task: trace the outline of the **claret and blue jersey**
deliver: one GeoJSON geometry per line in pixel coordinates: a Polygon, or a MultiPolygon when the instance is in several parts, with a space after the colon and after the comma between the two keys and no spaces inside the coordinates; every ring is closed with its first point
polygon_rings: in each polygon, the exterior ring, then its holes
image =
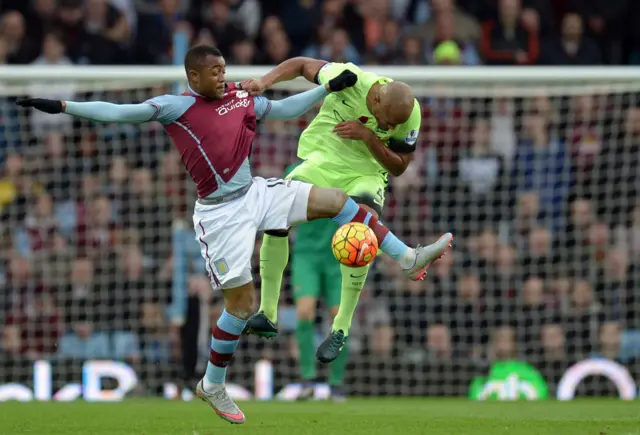
{"type": "Polygon", "coordinates": [[[197,186],[198,196],[202,198],[221,197],[249,185],[252,179],[249,158],[252,143],[256,133],[257,121],[261,119],[290,119],[300,116],[324,98],[328,94],[323,86],[275,102],[260,96],[250,97],[248,93],[237,88],[235,84],[229,83],[222,99],[213,101],[190,90],[181,95],[165,95],[153,98],[143,103],[118,105],[104,102],[66,102],[65,113],[98,121],[138,123],[157,121],[162,124],[181,154],[183,162],[197,186]]]}

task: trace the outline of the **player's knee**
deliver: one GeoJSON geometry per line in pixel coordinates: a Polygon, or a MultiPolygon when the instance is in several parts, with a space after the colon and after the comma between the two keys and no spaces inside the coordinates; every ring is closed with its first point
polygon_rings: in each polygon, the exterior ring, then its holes
{"type": "Polygon", "coordinates": [[[287,230],[269,230],[265,231],[265,234],[275,237],[288,237],[289,232],[288,228],[287,230]]]}
{"type": "Polygon", "coordinates": [[[247,319],[255,312],[256,306],[256,302],[255,291],[251,282],[249,284],[233,289],[225,290],[225,309],[232,315],[241,319],[247,319]]]}
{"type": "Polygon", "coordinates": [[[303,321],[314,321],[316,314],[316,302],[315,298],[308,297],[304,297],[297,301],[296,305],[296,309],[298,320],[303,321]]]}
{"type": "Polygon", "coordinates": [[[308,219],[311,220],[322,218],[327,218],[336,216],[343,208],[349,197],[347,195],[343,190],[336,188],[323,188],[313,187],[309,198],[308,209],[308,219]]]}
{"type": "Polygon", "coordinates": [[[337,188],[329,188],[327,194],[327,206],[330,215],[333,216],[341,211],[349,198],[347,194],[341,189],[337,188]]]}

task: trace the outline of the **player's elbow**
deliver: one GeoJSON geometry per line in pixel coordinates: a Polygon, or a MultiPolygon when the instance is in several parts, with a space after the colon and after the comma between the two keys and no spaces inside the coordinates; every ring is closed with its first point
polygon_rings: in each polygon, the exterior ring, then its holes
{"type": "Polygon", "coordinates": [[[395,166],[388,169],[389,174],[395,177],[401,176],[406,170],[408,165],[398,165],[400,166],[395,166]]]}

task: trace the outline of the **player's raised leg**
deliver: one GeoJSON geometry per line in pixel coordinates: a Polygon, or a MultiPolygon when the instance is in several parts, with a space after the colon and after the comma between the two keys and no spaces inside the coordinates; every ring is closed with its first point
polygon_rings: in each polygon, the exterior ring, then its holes
{"type": "Polygon", "coordinates": [[[429,266],[444,254],[451,245],[454,236],[450,233],[443,234],[438,241],[429,245],[411,248],[405,244],[383,225],[378,220],[374,215],[358,204],[340,189],[312,187],[309,196],[307,210],[307,219],[312,220],[329,217],[340,226],[352,222],[359,222],[368,225],[376,235],[380,249],[398,263],[408,277],[414,281],[423,279],[429,266]]]}
{"type": "MultiPolygon", "coordinates": [[[[308,214],[308,219],[311,220],[333,214],[340,207],[340,211],[332,218],[339,226],[351,222],[359,222],[367,224],[376,235],[380,249],[397,262],[409,278],[413,280],[423,279],[429,266],[444,254],[453,241],[453,236],[449,233],[445,234],[436,242],[427,246],[419,246],[415,248],[410,248],[378,221],[377,217],[355,202],[339,189],[327,189],[313,188],[309,197],[308,214]]],[[[327,363],[335,360],[339,355],[347,341],[348,329],[341,329],[350,325],[360,293],[352,294],[343,291],[340,309],[343,313],[339,313],[328,337],[319,347],[316,353],[317,358],[322,362],[327,363]],[[345,305],[345,297],[353,296],[355,303],[345,305]]],[[[363,283],[353,281],[361,287],[363,283]]]]}
{"type": "MultiPolygon", "coordinates": [[[[376,235],[380,249],[398,263],[410,280],[419,280],[423,279],[429,266],[444,254],[451,245],[453,240],[453,235],[449,233],[444,234],[440,239],[430,245],[411,248],[398,239],[390,230],[380,223],[377,218],[364,207],[360,206],[341,189],[311,186],[307,189],[299,189],[299,194],[295,202],[295,207],[306,207],[306,219],[300,217],[303,213],[297,210],[298,220],[289,220],[286,225],[294,225],[308,221],[325,218],[330,218],[339,226],[352,222],[359,222],[368,225],[376,235]]],[[[339,329],[331,332],[335,337],[335,344],[330,346],[328,354],[319,359],[324,362],[329,362],[336,358],[346,339],[347,332],[339,329]]],[[[258,318],[265,318],[264,314],[259,313],[250,319],[250,325],[252,329],[259,327],[258,318]]],[[[356,307],[353,306],[350,318],[356,307]]],[[[290,183],[300,183],[294,180],[290,183]]],[[[341,305],[345,303],[342,299],[341,305]]]]}

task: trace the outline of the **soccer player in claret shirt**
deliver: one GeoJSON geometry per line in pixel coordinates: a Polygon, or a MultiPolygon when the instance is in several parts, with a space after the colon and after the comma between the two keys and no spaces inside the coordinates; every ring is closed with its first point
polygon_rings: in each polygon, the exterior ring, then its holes
{"type": "Polygon", "coordinates": [[[184,61],[190,90],[181,95],[163,95],[138,104],[113,104],[105,102],[77,102],[30,98],[17,101],[18,106],[29,107],[48,113],[63,113],[100,122],[139,123],[157,121],[162,124],[180,153],[185,166],[197,187],[198,198],[194,207],[193,222],[205,265],[213,286],[223,292],[225,309],[213,329],[209,359],[205,375],[196,388],[197,395],[212,407],[220,417],[231,423],[244,423],[245,416],[229,396],[225,387],[226,369],[234,353],[247,320],[255,310],[251,260],[257,231],[283,230],[300,223],[323,218],[332,218],[339,226],[353,221],[367,223],[375,233],[383,248],[403,269],[417,273],[441,253],[432,247],[414,249],[407,246],[381,225],[375,217],[359,206],[340,189],[319,188],[303,182],[252,177],[249,157],[258,119],[292,119],[307,111],[330,93],[341,91],[356,84],[357,76],[349,70],[342,71],[321,86],[279,101],[271,101],[263,97],[252,97],[233,83],[225,82],[226,62],[219,50],[210,46],[198,46],[189,50],[184,61]]]}
{"type": "MultiPolygon", "coordinates": [[[[297,57],[285,61],[261,78],[246,80],[240,84],[253,95],[258,95],[275,84],[301,76],[319,85],[327,83],[330,78],[347,70],[355,73],[359,79],[353,87],[325,99],[321,110],[301,136],[299,141],[298,156],[303,162],[286,178],[307,182],[320,187],[340,188],[376,217],[381,213],[389,174],[397,176],[403,173],[413,158],[421,123],[420,106],[408,85],[364,71],[352,64],[332,63],[305,57],[297,57]]],[[[246,332],[261,336],[270,337],[277,335],[277,306],[283,273],[288,261],[287,231],[267,231],[260,251],[262,284],[260,309],[248,322],[246,332]]],[[[354,313],[369,270],[369,265],[356,269],[341,265],[342,277],[340,304],[329,335],[316,351],[317,360],[327,363],[335,360],[345,346],[354,313]]],[[[429,248],[443,254],[452,242],[452,234],[445,234],[429,248]]],[[[430,262],[422,269],[404,270],[411,280],[423,279],[430,262]]],[[[382,250],[388,254],[382,242],[382,250]]]]}

